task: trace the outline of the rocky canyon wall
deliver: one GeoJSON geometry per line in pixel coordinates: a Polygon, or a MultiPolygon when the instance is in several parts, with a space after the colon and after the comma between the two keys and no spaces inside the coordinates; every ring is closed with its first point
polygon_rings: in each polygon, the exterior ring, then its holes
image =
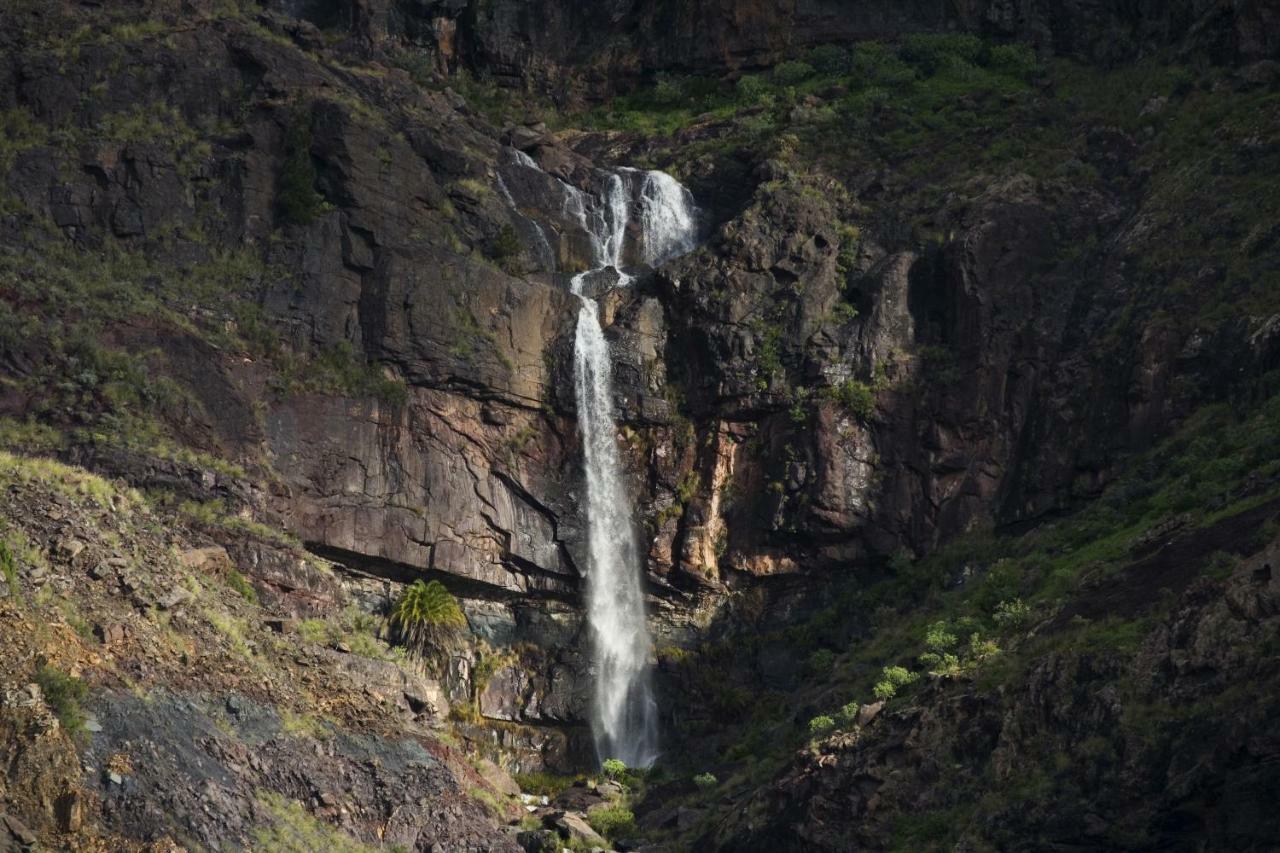
{"type": "Polygon", "coordinates": [[[1226,63],[1276,56],[1279,9],[1265,0],[1114,3],[1083,0],[781,0],[671,2],[667,0],[624,0],[602,3],[562,0],[534,3],[451,0],[314,0],[273,4],[326,26],[341,22],[374,43],[403,40],[435,50],[441,68],[467,68],[493,75],[511,85],[532,85],[565,97],[603,98],[618,86],[629,87],[658,73],[718,74],[764,67],[818,45],[897,37],[919,32],[965,32],[1028,43],[1045,53],[1068,55],[1099,63],[1117,63],[1166,47],[1205,52],[1226,63]]]}
{"type": "MultiPolygon", "coordinates": [[[[151,359],[152,370],[174,378],[192,398],[169,425],[197,449],[246,466],[243,478],[80,448],[73,451],[144,488],[165,481],[282,525],[317,552],[382,578],[444,577],[465,600],[478,637],[508,648],[528,643],[527,660],[508,659],[488,684],[472,684],[463,655],[458,690],[479,690],[482,717],[547,731],[503,730],[513,745],[554,737],[560,761],[581,731],[584,688],[577,611],[584,528],[569,358],[576,306],[553,271],[582,265],[584,238],[564,217],[555,179],[589,190],[595,167],[672,157],[660,140],[494,127],[450,87],[422,88],[379,50],[433,45],[441,65],[597,94],[666,71],[724,73],[764,65],[813,44],[932,30],[978,30],[1104,61],[1162,45],[1194,47],[1231,63],[1276,52],[1268,3],[1124,5],[1077,3],[396,3],[295,3],[229,17],[207,10],[165,34],[88,41],[61,56],[6,35],[0,106],[50,130],[0,159],[12,205],[0,220],[0,237],[13,246],[37,239],[91,257],[117,250],[161,265],[158,275],[136,277],[144,294],[178,281],[174,313],[108,323],[105,340],[151,359]],[[320,209],[310,222],[290,221],[280,208],[282,174],[299,157],[312,168],[320,209]],[[280,348],[264,354],[212,335],[246,332],[256,320],[275,330],[280,348]],[[545,170],[545,178],[510,172],[510,140],[545,170]],[[358,34],[361,69],[329,50],[348,34],[358,34]],[[359,382],[315,365],[355,359],[359,382]],[[227,310],[217,295],[235,289],[254,311],[227,310]],[[551,228],[550,257],[539,246],[532,222],[551,228]],[[214,270],[210,291],[183,292],[214,270]]],[[[1221,364],[1251,376],[1276,363],[1280,336],[1263,316],[1175,334],[1160,317],[1130,311],[1131,261],[1158,242],[1142,175],[1123,171],[1144,140],[1112,127],[1082,129],[1079,162],[1109,179],[1087,187],[1015,173],[953,181],[937,204],[905,203],[901,162],[833,178],[813,175],[776,152],[721,152],[681,169],[707,215],[705,247],[603,298],[629,474],[649,555],[648,577],[659,644],[681,644],[705,633],[737,592],[761,583],[880,571],[896,554],[924,554],[961,533],[1040,520],[1097,493],[1121,462],[1203,401],[1230,393],[1221,364]]],[[[5,368],[30,388],[59,347],[33,336],[4,342],[5,368]]],[[[0,412],[23,419],[48,410],[40,392],[5,390],[0,412]]],[[[59,8],[24,11],[43,26],[59,27],[59,8]]]]}

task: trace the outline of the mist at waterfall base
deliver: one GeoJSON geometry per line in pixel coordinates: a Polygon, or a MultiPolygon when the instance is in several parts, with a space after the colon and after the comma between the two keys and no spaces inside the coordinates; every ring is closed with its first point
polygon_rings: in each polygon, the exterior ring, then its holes
{"type": "MultiPolygon", "coordinates": [[[[564,214],[575,220],[590,239],[593,269],[572,277],[571,290],[580,300],[574,352],[574,376],[579,428],[582,435],[588,533],[588,563],[586,567],[587,618],[591,636],[595,680],[592,723],[598,760],[619,759],[630,767],[649,767],[658,756],[658,707],[652,690],[649,660],[650,638],[644,610],[643,555],[637,534],[632,501],[626,489],[618,443],[611,363],[597,303],[587,292],[592,277],[611,270],[617,277],[615,286],[626,286],[634,279],[622,269],[627,257],[654,266],[695,248],[697,219],[691,193],[666,173],[623,168],[603,176],[602,190],[592,195],[562,182],[564,214]]],[[[538,168],[529,157],[517,153],[517,161],[523,168],[538,168]]]]}

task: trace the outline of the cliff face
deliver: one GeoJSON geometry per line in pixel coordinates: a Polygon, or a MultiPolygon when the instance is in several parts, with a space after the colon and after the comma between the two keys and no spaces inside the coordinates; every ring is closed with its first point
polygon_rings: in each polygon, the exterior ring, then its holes
{"type": "Polygon", "coordinates": [[[1211,54],[1219,61],[1257,60],[1276,54],[1276,8],[1265,2],[1216,3],[1203,0],[1119,4],[1081,0],[963,0],[952,2],[869,0],[782,0],[667,2],[648,0],[601,3],[560,0],[531,4],[515,2],[337,0],[311,3],[282,2],[278,6],[322,24],[347,21],[370,42],[405,39],[437,50],[440,65],[482,70],[516,85],[531,83],[562,95],[605,96],[614,86],[651,78],[656,73],[722,74],[726,71],[767,67],[812,47],[929,32],[967,32],[1030,43],[1040,50],[1111,64],[1168,47],[1211,54]]]}
{"type": "MultiPolygon", "coordinates": [[[[808,655],[872,640],[889,604],[861,601],[833,625],[822,613],[833,591],[911,576],[911,561],[990,530],[1012,535],[1081,509],[1200,408],[1228,400],[1247,413],[1269,396],[1280,353],[1276,300],[1276,9],[1268,3],[522,3],[358,1],[245,4],[3,5],[0,41],[0,301],[0,412],[12,450],[57,457],[145,491],[184,546],[219,542],[269,611],[234,611],[263,645],[267,618],[341,621],[386,609],[405,582],[440,578],[462,601],[471,631],[429,680],[412,681],[392,664],[350,679],[399,698],[383,729],[414,722],[431,742],[452,705],[454,732],[521,771],[589,764],[585,712],[590,685],[579,604],[584,534],[570,358],[576,309],[563,275],[586,265],[588,236],[565,208],[560,182],[596,191],[602,169],[648,162],[679,174],[703,207],[704,246],[601,297],[623,424],[621,437],[648,551],[647,579],[673,767],[699,770],[768,723],[783,746],[835,693],[802,685],[808,655]],[[572,102],[628,91],[658,75],[675,91],[616,98],[604,114],[554,115],[558,133],[538,121],[548,104],[443,75],[462,70],[572,102]],[[794,695],[803,708],[761,721],[740,706],[741,691],[794,695]],[[954,39],[845,51],[847,42],[938,31],[954,39]],[[1037,44],[1043,57],[996,51],[961,32],[1037,44]],[[1096,68],[1156,53],[1187,63],[1096,68]],[[805,68],[731,79],[797,57],[805,68]],[[782,631],[772,646],[740,641],[782,631]]],[[[838,850],[850,818],[821,810],[851,802],[866,845],[888,844],[888,824],[863,812],[943,806],[912,797],[935,781],[936,756],[897,752],[897,741],[953,739],[972,720],[1006,723],[999,774],[1032,753],[1035,703],[1054,703],[1085,663],[1069,656],[1044,662],[1008,696],[937,688],[795,765],[724,800],[757,816],[744,823],[698,801],[689,821],[659,794],[648,827],[739,849],[807,827],[806,843],[838,850]],[[866,783],[905,769],[912,779],[871,806],[866,783]]],[[[1227,613],[1201,587],[1177,588],[1187,602],[1132,659],[1110,660],[1082,686],[1175,668],[1213,670],[1222,691],[1272,670],[1162,653],[1159,638],[1206,626],[1245,646],[1274,614],[1268,591],[1227,613]]],[[[216,727],[214,705],[237,684],[219,682],[194,704],[156,709],[155,728],[216,727]]],[[[133,739],[137,716],[104,675],[101,753],[133,739]]],[[[351,822],[323,798],[312,809],[365,840],[397,805],[366,791],[351,822]]],[[[414,774],[415,748],[377,742],[305,772],[342,774],[374,755],[414,774]]],[[[239,794],[210,826],[184,825],[179,834],[247,833],[268,806],[239,794]]],[[[170,830],[165,818],[131,826],[131,805],[105,799],[104,826],[142,842],[170,830]]],[[[271,761],[224,785],[308,797],[271,761]]],[[[254,695],[239,738],[248,744],[279,727],[268,695],[254,695]]],[[[461,840],[485,835],[491,818],[464,805],[438,819],[461,840]]],[[[1268,493],[1275,475],[1266,467],[1257,481],[1223,484],[1213,510],[1268,493]]],[[[1232,552],[1251,561],[1213,594],[1237,600],[1266,561],[1252,545],[1232,552]]],[[[450,797],[481,783],[453,770],[402,783],[450,797]]],[[[367,666],[349,639],[328,640],[319,668],[367,666]]],[[[990,575],[998,560],[976,557],[945,578],[948,590],[990,575]]],[[[56,557],[58,538],[11,509],[9,522],[56,557]]],[[[1117,781],[1112,814],[1156,781],[1140,774],[1117,781]]],[[[1072,749],[1101,732],[1113,710],[1090,706],[1072,749]]],[[[1046,571],[1032,566],[1008,598],[1037,596],[1046,571]]],[[[1165,701],[1179,688],[1151,674],[1147,702],[1165,701]]],[[[49,804],[42,828],[74,833],[49,804]]],[[[1009,833],[1062,832],[1008,818],[1009,833]]],[[[909,623],[930,604],[894,602],[909,623]]],[[[239,748],[210,735],[221,763],[239,748]]],[[[977,785],[988,766],[971,762],[964,783],[977,785]]],[[[167,671],[144,679],[149,689],[179,678],[167,671]]],[[[1223,766],[1252,768],[1266,748],[1223,766]]]]}

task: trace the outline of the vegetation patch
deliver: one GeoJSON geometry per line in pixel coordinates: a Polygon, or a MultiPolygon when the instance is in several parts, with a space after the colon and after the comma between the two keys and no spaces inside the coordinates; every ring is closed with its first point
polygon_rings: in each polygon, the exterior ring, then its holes
{"type": "Polygon", "coordinates": [[[427,581],[418,580],[404,589],[391,612],[389,621],[391,627],[413,654],[420,658],[426,658],[434,651],[447,645],[466,624],[466,619],[455,598],[438,580],[427,581]]]}
{"type": "Polygon", "coordinates": [[[85,730],[86,716],[80,704],[87,698],[88,688],[84,682],[49,664],[41,664],[35,672],[33,680],[40,688],[46,702],[55,713],[63,729],[73,736],[78,736],[85,730]]]}

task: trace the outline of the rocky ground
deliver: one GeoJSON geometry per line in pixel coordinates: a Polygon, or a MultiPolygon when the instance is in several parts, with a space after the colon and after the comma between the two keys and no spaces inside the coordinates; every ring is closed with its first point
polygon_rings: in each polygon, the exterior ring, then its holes
{"type": "MultiPolygon", "coordinates": [[[[168,514],[154,510],[135,491],[71,467],[4,456],[3,515],[7,584],[3,601],[5,801],[13,819],[49,846],[107,850],[254,846],[296,849],[304,837],[341,845],[388,845],[420,850],[438,842],[452,849],[517,849],[513,838],[496,827],[519,810],[509,800],[510,780],[494,766],[472,763],[445,728],[449,705],[439,684],[367,632],[342,633],[340,614],[304,622],[262,602],[222,546],[168,514]],[[84,686],[78,698],[61,680],[84,686]],[[57,674],[42,689],[40,672],[57,674]]],[[[294,548],[280,556],[328,579],[333,571],[294,548]]]]}

